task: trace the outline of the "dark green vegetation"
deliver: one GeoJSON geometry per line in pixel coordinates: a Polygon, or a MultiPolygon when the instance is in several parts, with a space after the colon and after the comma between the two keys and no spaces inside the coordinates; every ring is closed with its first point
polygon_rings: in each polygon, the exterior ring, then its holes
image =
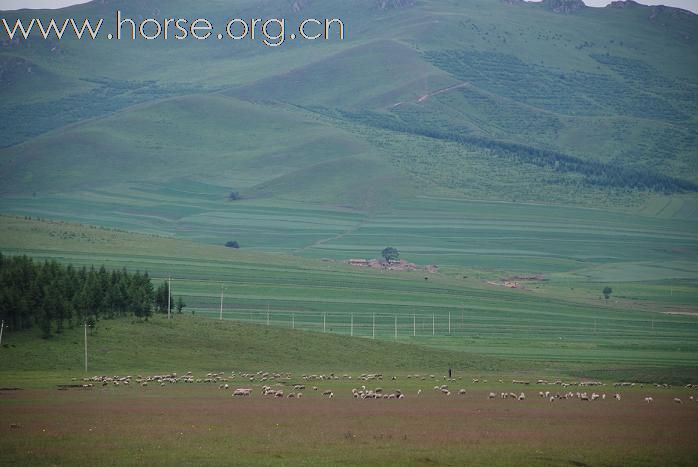
{"type": "MultiPolygon", "coordinates": [[[[11,329],[27,330],[37,323],[41,329],[43,338],[50,338],[53,332],[62,333],[64,328],[82,324],[89,319],[93,322],[101,318],[113,319],[117,317],[130,316],[147,319],[152,313],[155,304],[161,312],[163,308],[161,286],[155,294],[147,272],[131,274],[125,270],[113,270],[109,273],[103,266],[98,270],[84,267],[77,269],[71,265],[65,266],[53,260],[38,264],[25,256],[17,257],[5,257],[0,252],[0,316],[11,329]]],[[[167,305],[167,291],[165,286],[165,312],[167,305]]]]}

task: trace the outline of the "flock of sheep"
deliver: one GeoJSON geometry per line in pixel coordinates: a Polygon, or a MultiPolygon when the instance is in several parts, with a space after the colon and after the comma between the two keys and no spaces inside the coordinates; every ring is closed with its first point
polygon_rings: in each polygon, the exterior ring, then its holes
{"type": "MultiPolygon", "coordinates": [[[[148,376],[95,376],[83,379],[82,387],[88,388],[97,385],[105,386],[138,385],[146,387],[150,384],[164,386],[181,383],[190,384],[217,384],[220,390],[230,390],[233,383],[245,381],[254,384],[262,384],[261,393],[264,397],[295,399],[301,399],[307,382],[328,382],[354,379],[349,375],[321,374],[301,375],[302,380],[306,383],[293,383],[291,373],[274,373],[259,371],[255,373],[208,373],[200,377],[195,377],[191,371],[181,375],[176,373],[148,376]]],[[[607,399],[607,394],[600,391],[589,392],[583,388],[601,387],[606,385],[597,381],[564,382],[560,380],[552,381],[540,379],[534,383],[538,385],[558,386],[564,390],[538,392],[539,398],[552,402],[559,400],[603,401],[607,399]],[[571,387],[579,387],[577,391],[570,390],[571,387]]],[[[356,399],[406,399],[406,394],[400,390],[386,391],[380,387],[370,389],[363,383],[360,387],[351,389],[351,396],[356,399]]],[[[489,392],[487,399],[510,399],[520,401],[526,400],[525,391],[517,392],[489,392]]],[[[254,391],[251,387],[236,387],[232,393],[232,397],[251,397],[254,391]]],[[[373,381],[383,381],[383,374],[362,374],[355,379],[366,383],[373,381]]],[[[448,384],[438,384],[433,386],[433,390],[446,396],[451,396],[451,390],[448,384]]],[[[626,382],[614,383],[613,388],[644,388],[642,384],[626,382]]],[[[319,390],[318,386],[311,386],[311,390],[331,399],[336,396],[332,390],[319,390]]],[[[438,379],[435,375],[416,375],[406,375],[409,380],[414,379],[424,381],[438,379]]],[[[517,385],[530,386],[533,382],[524,380],[513,380],[510,384],[517,385]]],[[[651,387],[670,390],[670,384],[655,384],[651,387]]],[[[473,385],[486,384],[487,380],[476,378],[472,380],[473,385]]],[[[615,392],[611,397],[619,402],[622,397],[619,392],[615,392]]],[[[444,378],[446,382],[455,383],[463,378],[444,378]]],[[[648,404],[654,403],[654,397],[648,396],[643,399],[648,404]]],[[[698,390],[698,385],[685,385],[685,389],[698,390]]],[[[458,395],[463,396],[467,394],[466,389],[462,388],[457,391],[458,395]]],[[[674,398],[673,402],[680,404],[684,402],[679,398],[674,398]]],[[[698,398],[691,395],[688,400],[698,402],[698,398]]],[[[418,398],[422,393],[422,389],[418,389],[415,394],[418,398]]],[[[398,377],[392,376],[391,381],[397,381],[398,377]]],[[[497,383],[505,384],[500,378],[497,383]]]]}

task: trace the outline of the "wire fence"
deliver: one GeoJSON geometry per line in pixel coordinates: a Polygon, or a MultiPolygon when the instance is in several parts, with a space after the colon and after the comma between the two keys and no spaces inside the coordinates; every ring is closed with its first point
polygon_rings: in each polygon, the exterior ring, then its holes
{"type": "Polygon", "coordinates": [[[297,303],[288,299],[243,299],[235,295],[220,291],[220,284],[199,282],[192,292],[185,283],[178,287],[172,280],[172,294],[175,298],[181,296],[187,304],[184,312],[217,319],[230,320],[300,330],[338,334],[357,337],[385,339],[396,339],[442,337],[462,337],[466,338],[493,337],[509,338],[516,337],[536,337],[550,339],[619,339],[651,337],[661,339],[682,339],[694,341],[698,335],[698,323],[694,320],[684,322],[670,317],[662,319],[661,315],[638,313],[638,318],[626,319],[613,316],[584,316],[561,313],[554,315],[503,315],[495,311],[478,309],[476,305],[472,307],[438,306],[433,311],[416,307],[400,307],[399,312],[362,311],[360,306],[347,306],[356,311],[328,311],[338,303],[317,299],[313,304],[314,310],[294,309],[285,305],[297,303]]]}

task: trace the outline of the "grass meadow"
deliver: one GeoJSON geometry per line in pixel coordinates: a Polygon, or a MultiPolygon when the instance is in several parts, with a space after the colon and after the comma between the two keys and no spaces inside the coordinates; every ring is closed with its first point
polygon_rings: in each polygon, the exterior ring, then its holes
{"type": "MultiPolygon", "coordinates": [[[[520,289],[509,289],[495,284],[512,272],[493,269],[474,270],[455,266],[444,267],[440,273],[373,271],[349,266],[341,262],[232,249],[180,240],[66,223],[3,217],[2,253],[23,254],[80,265],[147,270],[157,284],[171,277],[172,294],[188,303],[184,313],[214,320],[220,317],[221,289],[223,293],[223,319],[289,329],[423,345],[428,347],[524,362],[528,365],[580,371],[605,370],[658,374],[671,381],[693,380],[698,347],[695,339],[698,323],[695,313],[696,292],[693,278],[658,278],[640,281],[622,280],[617,274],[615,281],[593,281],[594,274],[619,264],[595,266],[595,272],[550,273],[548,281],[522,282],[520,289]],[[608,283],[615,289],[610,299],[604,299],[600,290],[608,283]]],[[[690,264],[674,270],[690,275],[690,264]]]]}

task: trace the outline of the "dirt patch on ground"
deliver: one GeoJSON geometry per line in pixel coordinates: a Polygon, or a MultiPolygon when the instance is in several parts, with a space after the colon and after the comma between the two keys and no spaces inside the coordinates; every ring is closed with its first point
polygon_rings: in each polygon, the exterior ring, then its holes
{"type": "Polygon", "coordinates": [[[16,462],[71,464],[135,464],[200,463],[268,463],[275,459],[294,464],[331,463],[406,464],[423,463],[429,458],[436,463],[461,465],[466,458],[471,465],[514,462],[518,465],[539,465],[543,458],[553,459],[547,463],[562,465],[570,459],[587,464],[635,463],[645,459],[669,464],[698,456],[693,432],[698,424],[698,405],[683,394],[682,404],[673,402],[674,393],[662,392],[648,405],[639,393],[616,400],[589,402],[577,400],[548,402],[530,393],[527,401],[488,399],[487,392],[470,391],[465,395],[444,396],[425,387],[422,395],[411,394],[405,400],[356,400],[345,390],[331,400],[311,391],[301,399],[262,398],[257,391],[252,397],[236,399],[212,386],[167,387],[163,388],[98,388],[88,392],[24,391],[0,406],[5,422],[0,425],[0,463],[10,465],[16,462]]]}
{"type": "Polygon", "coordinates": [[[698,316],[698,310],[690,308],[678,307],[673,307],[665,309],[667,310],[662,313],[664,314],[670,315],[689,316],[698,316]]]}

